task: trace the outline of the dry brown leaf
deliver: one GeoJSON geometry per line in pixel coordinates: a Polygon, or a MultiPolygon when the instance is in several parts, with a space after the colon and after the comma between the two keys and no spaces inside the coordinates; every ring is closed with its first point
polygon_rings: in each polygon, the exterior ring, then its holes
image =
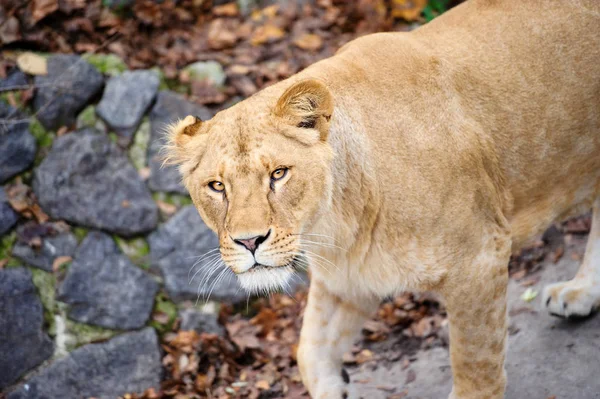
{"type": "Polygon", "coordinates": [[[304,50],[316,51],[320,50],[323,46],[323,39],[319,35],[306,33],[294,40],[294,44],[298,47],[304,50]]]}
{"type": "Polygon", "coordinates": [[[74,259],[70,256],[60,256],[56,258],[55,258],[53,262],[52,267],[53,272],[57,272],[60,268],[63,265],[67,263],[72,261],[74,259]]]}
{"type": "Polygon", "coordinates": [[[151,173],[151,169],[148,167],[144,167],[140,169],[139,168],[138,173],[139,175],[142,180],[146,181],[150,177],[151,173]]]}
{"type": "Polygon", "coordinates": [[[387,396],[387,398],[385,399],[402,399],[407,397],[408,395],[408,391],[404,390],[404,391],[394,394],[387,396]]]}
{"type": "Polygon", "coordinates": [[[286,34],[283,30],[275,25],[271,24],[266,24],[266,25],[258,27],[254,32],[251,39],[251,43],[256,46],[261,45],[267,43],[271,43],[279,40],[286,34]]]}
{"type": "Polygon", "coordinates": [[[255,387],[262,390],[268,390],[270,387],[270,385],[268,381],[264,380],[260,380],[255,383],[255,387]]]}
{"type": "Polygon", "coordinates": [[[177,208],[175,205],[159,200],[155,201],[158,207],[161,212],[167,215],[172,215],[177,212],[177,208]]]}
{"type": "Polygon", "coordinates": [[[217,19],[212,21],[208,28],[207,37],[207,42],[210,48],[217,50],[232,47],[237,41],[237,36],[226,24],[224,19],[217,19]]]}
{"type": "Polygon", "coordinates": [[[408,384],[416,380],[416,373],[414,370],[410,369],[411,370],[408,370],[406,379],[405,384],[408,384]]]}
{"type": "Polygon", "coordinates": [[[214,15],[219,16],[233,17],[238,15],[239,14],[238,5],[234,2],[226,4],[219,6],[213,7],[212,11],[214,15]]]}
{"type": "Polygon", "coordinates": [[[20,54],[17,58],[17,63],[20,69],[24,72],[31,75],[47,75],[47,62],[46,58],[31,52],[27,52],[20,54]]]}
{"type": "Polygon", "coordinates": [[[59,8],[58,0],[34,0],[30,3],[32,18],[34,24],[47,16],[55,11],[59,8]]]}
{"type": "Polygon", "coordinates": [[[392,17],[397,18],[401,18],[407,21],[416,21],[420,19],[420,15],[423,10],[427,5],[427,0],[392,0],[392,9],[391,13],[392,17]]]}
{"type": "Polygon", "coordinates": [[[562,257],[564,254],[564,246],[561,245],[561,246],[556,249],[552,254],[551,257],[553,263],[557,263],[562,257]]]}
{"type": "MultiPolygon", "coordinates": [[[[19,21],[16,17],[12,16],[7,19],[4,19],[4,23],[0,24],[0,44],[8,44],[18,40],[21,38],[20,25],[19,21]]],[[[2,13],[0,8],[0,18],[5,18],[2,13]]]]}
{"type": "Polygon", "coordinates": [[[373,360],[374,355],[371,351],[367,349],[364,349],[358,353],[355,358],[357,364],[360,364],[373,360]]]}

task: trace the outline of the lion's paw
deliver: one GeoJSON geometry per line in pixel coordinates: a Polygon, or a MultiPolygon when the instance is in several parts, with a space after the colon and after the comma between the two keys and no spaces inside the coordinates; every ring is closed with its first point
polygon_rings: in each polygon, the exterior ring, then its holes
{"type": "Polygon", "coordinates": [[[567,318],[572,317],[576,318],[589,316],[600,304],[600,285],[594,285],[589,281],[576,279],[569,281],[556,283],[546,286],[543,293],[542,303],[552,315],[567,318]]]}
{"type": "Polygon", "coordinates": [[[320,380],[317,392],[314,398],[321,399],[356,399],[357,395],[352,388],[352,384],[349,383],[350,379],[346,371],[342,368],[341,378],[337,376],[330,378],[320,380]]]}

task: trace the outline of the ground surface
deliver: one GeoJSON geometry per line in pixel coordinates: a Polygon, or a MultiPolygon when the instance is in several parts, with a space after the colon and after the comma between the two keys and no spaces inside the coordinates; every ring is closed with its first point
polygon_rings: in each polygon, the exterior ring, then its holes
{"type": "MultiPolygon", "coordinates": [[[[600,367],[600,317],[596,316],[582,321],[568,321],[553,317],[541,308],[540,295],[529,304],[520,299],[526,288],[512,279],[509,288],[509,308],[511,324],[506,366],[508,378],[507,399],[537,398],[576,399],[600,399],[600,379],[597,374],[600,367]]],[[[451,389],[452,382],[447,348],[437,348],[417,352],[408,368],[398,361],[390,367],[377,367],[374,371],[368,364],[351,372],[351,378],[362,397],[371,399],[388,398],[395,394],[408,399],[429,399],[446,398],[451,389]],[[387,392],[383,388],[396,387],[395,393],[387,392]],[[415,375],[414,381],[406,383],[412,379],[409,374],[415,375]]],[[[530,287],[540,292],[546,284],[568,279],[575,275],[581,261],[572,258],[583,254],[585,243],[584,236],[573,240],[572,245],[558,262],[544,261],[543,270],[539,273],[540,281],[530,287]]]]}

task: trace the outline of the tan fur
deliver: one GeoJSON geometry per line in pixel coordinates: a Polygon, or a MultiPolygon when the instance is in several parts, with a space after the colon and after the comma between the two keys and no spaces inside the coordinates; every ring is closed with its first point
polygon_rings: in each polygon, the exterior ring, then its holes
{"type": "MultiPolygon", "coordinates": [[[[594,0],[470,0],[412,33],[384,33],[365,36],[346,45],[335,55],[201,123],[189,118],[171,128],[169,154],[180,166],[184,181],[205,223],[219,234],[222,258],[249,290],[271,289],[288,283],[296,267],[308,260],[313,275],[298,356],[302,378],[314,398],[336,398],[350,394],[340,375],[341,357],[380,298],[406,290],[434,290],[442,294],[448,308],[454,385],[451,399],[502,398],[505,384],[506,305],[507,265],[510,253],[556,220],[589,208],[600,195],[600,3],[594,0]],[[233,240],[269,235],[253,254],[233,240]],[[270,175],[279,167],[290,168],[284,179],[272,181],[270,175]],[[226,191],[217,194],[208,187],[211,181],[223,182],[226,191]]],[[[574,314],[589,313],[600,301],[600,260],[600,233],[598,209],[580,278],[548,289],[543,301],[555,314],[570,315],[566,308],[578,309],[574,314]]]]}

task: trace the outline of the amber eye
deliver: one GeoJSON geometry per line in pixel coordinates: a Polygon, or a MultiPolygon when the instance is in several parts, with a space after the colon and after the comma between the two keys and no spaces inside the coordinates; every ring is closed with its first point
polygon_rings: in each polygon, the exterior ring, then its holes
{"type": "Polygon", "coordinates": [[[208,185],[210,189],[216,192],[221,193],[225,190],[224,184],[218,181],[213,181],[208,184],[208,185]]]}
{"type": "Polygon", "coordinates": [[[274,181],[280,180],[286,176],[288,169],[286,168],[277,168],[271,175],[271,179],[274,181]]]}

